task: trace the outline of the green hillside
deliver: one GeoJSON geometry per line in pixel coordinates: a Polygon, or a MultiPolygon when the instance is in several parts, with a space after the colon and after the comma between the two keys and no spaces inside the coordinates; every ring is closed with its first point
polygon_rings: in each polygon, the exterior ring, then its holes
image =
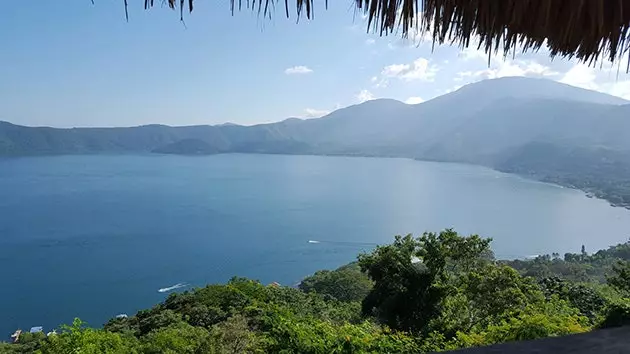
{"type": "Polygon", "coordinates": [[[474,235],[465,238],[450,229],[437,233],[426,233],[419,237],[397,236],[392,244],[378,247],[370,253],[359,255],[358,261],[333,271],[321,271],[305,279],[297,289],[276,284],[264,285],[254,280],[234,278],[224,285],[212,285],[168,296],[164,302],[127,318],[113,318],[100,329],[89,328],[78,319],[57,334],[49,335],[24,333],[16,344],[0,343],[1,353],[323,353],[419,353],[454,349],[585,332],[598,328],[612,327],[630,323],[630,242],[591,254],[586,253],[541,256],[533,260],[495,261],[490,246],[491,240],[474,235]]]}

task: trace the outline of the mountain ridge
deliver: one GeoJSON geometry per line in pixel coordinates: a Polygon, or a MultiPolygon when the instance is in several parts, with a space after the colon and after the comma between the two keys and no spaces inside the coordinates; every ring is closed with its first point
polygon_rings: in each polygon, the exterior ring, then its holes
{"type": "MultiPolygon", "coordinates": [[[[510,83],[514,86],[519,84],[536,82],[538,84],[542,83],[548,92],[550,88],[555,88],[553,98],[558,99],[558,91],[565,90],[569,90],[561,95],[565,99],[563,100],[596,103],[611,105],[630,105],[630,101],[619,97],[596,91],[586,89],[550,80],[538,78],[532,78],[512,76],[498,78],[483,80],[463,86],[453,91],[433,98],[421,103],[413,104],[408,104],[398,100],[389,98],[378,98],[340,108],[325,115],[317,118],[311,118],[307,119],[296,117],[291,117],[280,120],[276,122],[266,123],[259,123],[251,125],[243,125],[230,122],[226,122],[217,124],[208,124],[186,125],[182,126],[156,123],[133,126],[109,127],[67,127],[67,128],[47,126],[29,126],[16,124],[8,121],[0,120],[0,124],[4,123],[17,126],[32,128],[75,129],[116,129],[150,127],[168,127],[172,128],[189,127],[216,127],[229,126],[250,127],[264,125],[276,124],[291,121],[308,121],[326,118],[337,112],[359,106],[372,105],[376,103],[391,103],[409,106],[419,106],[428,104],[437,101],[448,98],[452,99],[454,95],[465,93],[472,89],[488,89],[485,87],[492,84],[494,90],[499,91],[500,94],[498,98],[506,98],[514,95],[508,94],[514,90],[506,90],[503,83],[510,83]],[[576,95],[576,93],[587,94],[591,97],[587,98],[583,95],[576,95]],[[501,84],[501,89],[497,90],[497,84],[501,84]]],[[[540,86],[536,86],[536,88],[527,90],[532,92],[538,98],[550,97],[550,93],[542,94],[540,86]]],[[[524,89],[520,86],[521,96],[524,89]]],[[[495,96],[493,100],[498,99],[495,96]]]]}
{"type": "Polygon", "coordinates": [[[620,132],[630,129],[628,119],[622,118],[630,108],[630,102],[617,97],[548,80],[517,77],[508,77],[477,82],[419,104],[411,105],[392,99],[377,99],[338,109],[322,117],[309,119],[290,118],[277,122],[245,126],[229,123],[214,125],[175,126],[152,124],[133,127],[104,127],[74,128],[26,127],[6,122],[0,125],[0,155],[63,154],[113,152],[158,152],[180,141],[197,141],[193,145],[205,146],[202,150],[218,153],[232,152],[388,155],[487,164],[487,155],[496,155],[501,150],[538,140],[561,140],[575,145],[577,139],[584,139],[583,144],[606,144],[615,149],[630,150],[630,144],[620,132]],[[446,139],[452,143],[445,145],[446,139]]]}
{"type": "Polygon", "coordinates": [[[307,119],[289,118],[278,122],[244,126],[232,124],[185,126],[147,125],[123,128],[76,128],[26,127],[0,121],[0,156],[118,153],[156,153],[197,155],[221,153],[263,153],[403,157],[436,161],[472,163],[584,190],[591,194],[608,200],[615,205],[630,206],[630,102],[616,97],[547,80],[523,78],[502,78],[479,82],[420,104],[410,105],[391,99],[378,99],[342,108],[320,118],[307,119]]]}

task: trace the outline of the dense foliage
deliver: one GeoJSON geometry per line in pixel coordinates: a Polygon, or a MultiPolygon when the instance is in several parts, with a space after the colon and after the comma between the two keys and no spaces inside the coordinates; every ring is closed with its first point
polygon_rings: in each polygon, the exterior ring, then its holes
{"type": "Polygon", "coordinates": [[[234,278],[224,285],[212,285],[170,295],[162,303],[128,318],[113,318],[101,329],[88,328],[78,319],[54,336],[23,334],[17,344],[0,343],[0,353],[11,353],[186,353],[413,353],[445,350],[584,332],[597,327],[619,326],[630,323],[630,302],[627,298],[630,244],[623,244],[590,255],[586,253],[546,256],[527,261],[498,262],[494,259],[489,240],[475,235],[463,237],[450,229],[437,233],[426,233],[419,237],[397,236],[392,244],[378,247],[371,252],[359,256],[358,261],[333,271],[320,271],[307,278],[296,288],[262,284],[245,278],[234,278]]]}
{"type": "MultiPolygon", "coordinates": [[[[539,279],[551,276],[557,276],[570,281],[579,282],[591,282],[602,283],[606,281],[606,277],[611,275],[615,272],[613,268],[619,268],[619,272],[624,266],[624,261],[630,260],[630,241],[588,255],[583,245],[581,253],[565,253],[562,258],[557,252],[550,255],[542,255],[530,260],[501,261],[519,271],[523,276],[530,276],[539,279]]],[[[625,277],[621,273],[620,277],[625,277]]]]}
{"type": "Polygon", "coordinates": [[[361,271],[362,270],[356,262],[341,267],[335,271],[324,270],[318,271],[311,276],[306,278],[299,284],[299,288],[306,292],[316,292],[323,295],[327,295],[342,301],[350,302],[363,300],[373,287],[373,283],[367,275],[361,271]]]}

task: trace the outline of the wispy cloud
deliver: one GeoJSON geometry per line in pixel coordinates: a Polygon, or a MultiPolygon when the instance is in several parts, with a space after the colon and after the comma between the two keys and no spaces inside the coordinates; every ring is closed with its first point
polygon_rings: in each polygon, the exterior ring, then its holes
{"type": "Polygon", "coordinates": [[[387,78],[396,78],[407,81],[419,80],[426,81],[433,81],[438,70],[437,66],[429,63],[429,60],[421,57],[410,64],[395,64],[387,66],[382,70],[381,75],[387,78]]]}
{"type": "Polygon", "coordinates": [[[356,99],[361,103],[371,100],[375,99],[375,96],[369,91],[365,89],[363,90],[362,90],[356,95],[356,99]]]}
{"type": "Polygon", "coordinates": [[[560,76],[559,72],[553,70],[548,66],[543,65],[533,60],[516,60],[514,61],[503,59],[492,63],[491,67],[482,70],[470,71],[472,70],[458,72],[456,78],[455,76],[454,81],[459,82],[470,83],[486,79],[491,79],[510,76],[521,76],[544,77],[560,76]]]}
{"type": "Polygon", "coordinates": [[[395,79],[408,82],[413,81],[425,81],[430,82],[434,81],[436,75],[439,70],[438,66],[430,63],[428,59],[421,57],[411,63],[401,64],[392,64],[384,67],[381,72],[379,78],[374,77],[370,80],[376,83],[376,87],[387,87],[390,79],[395,79]]]}
{"type": "Polygon", "coordinates": [[[314,71],[313,70],[306,66],[305,66],[299,65],[301,66],[296,66],[285,69],[284,73],[288,75],[301,74],[306,74],[311,73],[314,71]]]}
{"type": "Polygon", "coordinates": [[[630,80],[627,80],[623,81],[619,81],[611,84],[607,91],[609,93],[616,96],[621,97],[625,99],[630,100],[630,80]]]}
{"type": "Polygon", "coordinates": [[[630,80],[602,80],[600,70],[582,63],[577,63],[572,66],[562,77],[559,81],[570,85],[592,90],[603,92],[619,97],[630,100],[630,80]]]}
{"type": "Polygon", "coordinates": [[[584,64],[576,64],[568,70],[562,77],[559,81],[570,85],[588,89],[594,90],[598,89],[598,85],[595,82],[597,75],[594,68],[588,66],[584,64]]]}

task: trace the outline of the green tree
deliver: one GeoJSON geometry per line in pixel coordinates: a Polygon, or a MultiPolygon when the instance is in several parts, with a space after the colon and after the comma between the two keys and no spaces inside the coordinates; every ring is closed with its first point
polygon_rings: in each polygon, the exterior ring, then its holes
{"type": "Polygon", "coordinates": [[[496,324],[491,324],[487,328],[474,331],[470,333],[459,332],[454,340],[447,344],[447,347],[456,348],[486,345],[521,340],[529,340],[585,332],[590,329],[587,324],[587,319],[579,314],[578,310],[570,306],[569,303],[554,296],[549,300],[538,304],[530,305],[519,314],[508,318],[496,324]]]}
{"type": "Polygon", "coordinates": [[[254,333],[250,331],[247,319],[241,315],[236,315],[223,322],[214,326],[211,332],[217,353],[222,354],[241,354],[253,352],[257,349],[257,338],[254,333]]]}
{"type": "Polygon", "coordinates": [[[614,302],[607,307],[605,316],[603,320],[599,325],[600,328],[606,328],[623,326],[630,325],[630,299],[626,298],[614,302]]]}
{"type": "Polygon", "coordinates": [[[43,345],[46,340],[46,334],[42,332],[32,333],[26,332],[21,334],[18,343],[4,343],[0,342],[0,353],[6,354],[31,353],[35,352],[43,345]]]}
{"type": "Polygon", "coordinates": [[[582,315],[587,317],[593,322],[597,320],[608,304],[609,300],[601,291],[597,290],[591,285],[570,282],[562,279],[556,276],[540,279],[539,283],[543,292],[548,299],[553,296],[557,296],[562,299],[569,301],[570,304],[579,310],[582,315]]]}
{"type": "Polygon", "coordinates": [[[452,294],[445,298],[442,304],[442,315],[432,323],[431,328],[439,331],[447,338],[451,338],[459,331],[468,332],[477,328],[484,328],[492,324],[497,324],[521,313],[530,305],[542,302],[544,297],[536,283],[530,278],[524,278],[515,270],[507,266],[497,266],[493,264],[488,264],[478,269],[464,274],[458,281],[457,292],[452,294]]]}
{"type": "Polygon", "coordinates": [[[630,261],[619,261],[613,266],[612,270],[613,274],[607,278],[608,283],[620,291],[625,292],[630,292],[630,261]]]}
{"type": "Polygon", "coordinates": [[[199,327],[195,327],[183,322],[182,322],[153,331],[142,338],[142,352],[149,354],[178,354],[215,353],[216,351],[213,346],[210,334],[207,330],[199,327]]]}
{"type": "Polygon", "coordinates": [[[204,327],[209,328],[213,325],[225,320],[228,317],[225,311],[217,307],[212,306],[200,305],[195,306],[191,307],[184,312],[184,317],[188,323],[194,326],[204,327]]]}
{"type": "Polygon", "coordinates": [[[424,332],[428,330],[429,323],[440,315],[440,305],[448,294],[454,291],[453,277],[487,263],[493,256],[489,248],[490,239],[484,240],[476,235],[464,237],[449,229],[438,233],[426,233],[416,239],[409,235],[402,237],[397,235],[393,244],[377,247],[372,253],[359,255],[359,264],[374,282],[374,287],[363,302],[363,312],[368,315],[374,315],[383,323],[394,329],[424,332]]]}
{"type": "Polygon", "coordinates": [[[139,331],[139,335],[144,335],[152,331],[175,324],[182,322],[182,318],[181,314],[169,309],[164,309],[160,306],[159,306],[150,310],[139,311],[136,317],[138,321],[139,331]]]}
{"type": "Polygon", "coordinates": [[[138,341],[133,337],[105,331],[86,328],[81,320],[77,318],[73,322],[72,326],[63,326],[61,334],[49,336],[47,340],[43,342],[40,353],[45,354],[61,354],[70,353],[93,354],[129,354],[138,353],[138,341]]]}
{"type": "Polygon", "coordinates": [[[354,301],[361,301],[365,298],[372,288],[373,284],[367,275],[362,272],[358,264],[354,263],[332,271],[325,270],[316,272],[315,274],[306,278],[300,283],[299,287],[302,291],[309,292],[316,292],[323,295],[327,295],[339,300],[347,302],[354,301]]]}

